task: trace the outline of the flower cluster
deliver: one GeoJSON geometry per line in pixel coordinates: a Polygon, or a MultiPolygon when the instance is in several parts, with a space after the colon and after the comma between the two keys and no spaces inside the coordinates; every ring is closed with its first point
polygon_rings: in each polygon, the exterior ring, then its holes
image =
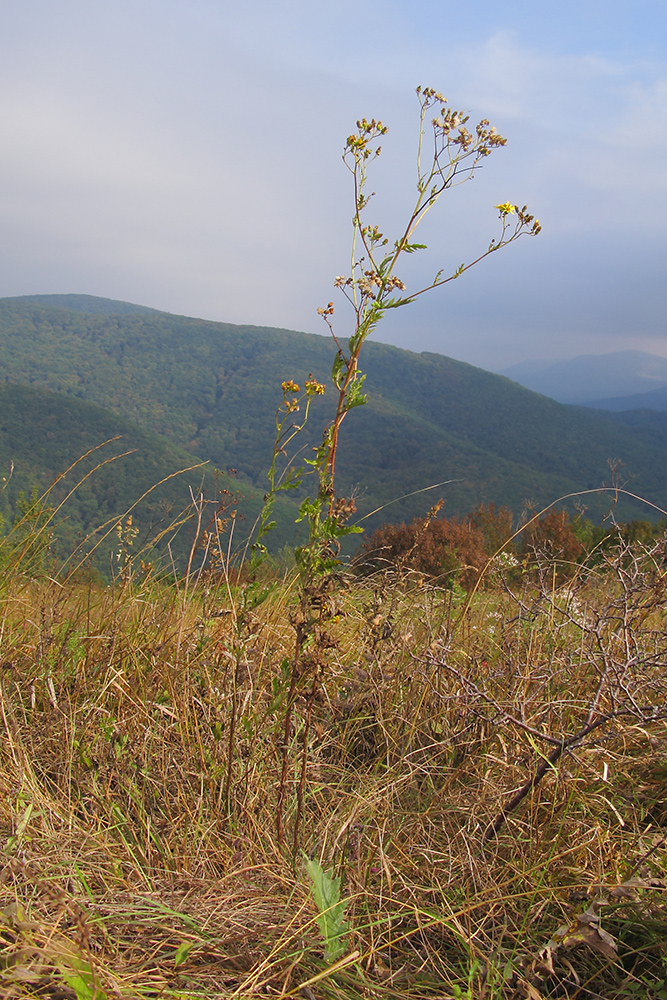
{"type": "Polygon", "coordinates": [[[364,118],[356,122],[358,131],[347,137],[344,153],[344,160],[349,153],[357,164],[363,162],[380,155],[381,147],[371,148],[371,142],[387,133],[388,129],[381,121],[373,119],[369,122],[364,118]]]}
{"type": "Polygon", "coordinates": [[[406,286],[403,281],[396,276],[392,276],[385,280],[385,288],[389,290],[397,289],[401,290],[405,290],[406,286]]]}
{"type": "Polygon", "coordinates": [[[518,221],[521,227],[526,228],[530,227],[531,234],[536,235],[542,230],[538,220],[533,215],[528,213],[527,205],[520,209],[516,205],[515,207],[518,221]]]}
{"type": "Polygon", "coordinates": [[[417,87],[417,94],[422,106],[422,115],[439,104],[438,112],[431,120],[435,135],[437,148],[441,151],[451,145],[459,147],[462,154],[472,153],[476,158],[488,156],[493,148],[506,145],[507,140],[491,125],[488,119],[482,119],[475,128],[474,134],[466,128],[469,118],[465,112],[447,107],[447,100],[432,88],[417,87]]]}
{"type": "Polygon", "coordinates": [[[370,298],[375,298],[375,294],[374,291],[375,287],[382,288],[382,282],[378,274],[367,270],[357,281],[357,285],[362,294],[370,298]]]}
{"type": "Polygon", "coordinates": [[[384,238],[384,234],[380,232],[377,225],[371,226],[370,225],[360,228],[361,235],[367,243],[373,245],[378,244],[382,246],[387,245],[388,239],[384,238]]]}
{"type": "Polygon", "coordinates": [[[422,97],[425,102],[430,102],[435,103],[446,104],[447,100],[442,94],[438,92],[433,88],[423,88],[419,85],[416,89],[417,95],[422,97]]]}
{"type": "Polygon", "coordinates": [[[308,396],[319,395],[323,395],[325,392],[325,386],[317,381],[311,373],[305,383],[305,386],[308,396]]]}
{"type": "MultiPolygon", "coordinates": [[[[386,292],[389,292],[395,289],[405,290],[406,286],[402,280],[393,275],[383,278],[375,271],[365,271],[361,277],[356,282],[357,286],[363,295],[372,299],[376,298],[375,288],[379,288],[386,292]]],[[[344,284],[352,284],[351,279],[348,279],[344,284]]]]}
{"type": "MultiPolygon", "coordinates": [[[[133,518],[131,514],[127,516],[125,523],[119,521],[115,527],[115,531],[121,545],[131,547],[139,533],[139,529],[133,526],[133,518]]],[[[118,557],[119,559],[121,554],[119,551],[118,557]]]]}
{"type": "Polygon", "coordinates": [[[281,385],[284,397],[284,401],[282,405],[284,405],[286,413],[296,412],[300,409],[299,404],[299,399],[295,396],[292,398],[288,398],[288,394],[293,393],[299,393],[301,389],[298,383],[291,379],[282,382],[281,385]]]}
{"type": "MultiPolygon", "coordinates": [[[[509,202],[505,202],[493,206],[498,210],[503,223],[503,234],[507,225],[508,216],[516,214],[515,235],[529,230],[530,235],[537,235],[541,230],[541,226],[539,222],[533,215],[529,214],[526,205],[522,208],[509,202]]],[[[494,239],[492,246],[496,243],[494,239]]]]}

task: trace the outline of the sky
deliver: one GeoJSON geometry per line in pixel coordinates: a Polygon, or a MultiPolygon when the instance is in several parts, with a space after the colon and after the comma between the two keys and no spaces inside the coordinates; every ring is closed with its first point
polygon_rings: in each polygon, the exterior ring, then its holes
{"type": "Polygon", "coordinates": [[[417,351],[435,351],[494,371],[526,359],[561,358],[635,348],[667,356],[667,4],[662,0],[515,0],[424,0],[418,5],[406,0],[247,0],[243,5],[217,0],[0,0],[0,296],[74,292],[104,296],[207,319],[327,333],[316,308],[334,299],[336,334],[349,336],[351,316],[332,281],[349,268],[353,199],[349,174],[341,161],[342,145],[359,117],[380,118],[390,128],[369,182],[375,194],[367,220],[396,237],[414,199],[418,107],[415,86],[433,86],[474,119],[488,118],[508,140],[469,184],[448,191],[424,223],[419,240],[429,245],[401,274],[409,289],[476,256],[497,233],[499,201],[526,204],[542,223],[542,233],[497,252],[461,278],[385,319],[375,338],[417,351]]]}

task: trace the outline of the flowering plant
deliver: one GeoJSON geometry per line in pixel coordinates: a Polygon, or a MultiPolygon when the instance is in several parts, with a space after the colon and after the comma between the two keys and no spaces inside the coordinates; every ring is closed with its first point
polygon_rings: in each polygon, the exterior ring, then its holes
{"type": "Polygon", "coordinates": [[[363,345],[387,311],[408,305],[429,291],[454,280],[483,259],[526,234],[538,235],[541,225],[527,210],[507,202],[497,205],[502,230],[477,257],[448,274],[440,269],[431,281],[411,291],[396,272],[403,256],[427,249],[425,244],[413,242],[417,227],[447,189],[472,178],[481,161],[508,141],[484,118],[471,131],[468,127],[469,117],[465,112],[449,108],[446,99],[432,88],[416,88],[420,109],[417,166],[416,200],[402,232],[391,242],[376,225],[364,221],[372,194],[367,194],[368,168],[381,153],[380,141],[389,131],[381,120],[357,120],[357,131],[347,137],[342,158],[352,176],[355,191],[350,273],[335,277],[334,287],[341,291],[353,309],[353,331],[346,344],[338,338],[333,325],[334,302],[318,309],[332,336],[336,350],[331,377],[336,394],[335,416],[324,430],[322,442],[310,464],[320,476],[317,497],[303,502],[299,516],[309,522],[309,540],[296,554],[304,575],[330,572],[336,564],[340,536],[360,529],[343,524],[354,509],[354,503],[336,500],[335,473],[340,426],[350,411],[368,400],[363,390],[365,376],[358,365],[363,345]],[[424,149],[429,120],[432,137],[432,153],[424,167],[424,149]]]}
{"type": "Polygon", "coordinates": [[[317,476],[318,491],[301,502],[298,519],[308,522],[307,542],[295,550],[300,580],[298,602],[290,617],[296,633],[293,659],[284,663],[282,699],[282,752],[276,816],[278,842],[283,843],[285,810],[291,771],[289,749],[293,744],[295,729],[294,716],[298,702],[306,706],[299,728],[303,754],[297,784],[292,836],[296,854],[303,806],[312,707],[327,659],[327,651],[337,644],[328,626],[339,617],[339,557],[341,537],[363,529],[347,522],[356,509],[354,498],[337,497],[335,477],[340,428],[349,411],[367,401],[360,361],[363,345],[388,310],[401,308],[431,290],[452,281],[487,256],[526,234],[537,235],[541,226],[528,210],[506,202],[497,205],[502,231],[476,258],[446,275],[442,269],[422,287],[410,291],[397,271],[404,256],[427,248],[413,239],[417,227],[447,189],[471,178],[481,161],[507,142],[485,118],[471,132],[468,114],[448,108],[445,98],[431,88],[417,88],[420,111],[417,162],[417,196],[404,228],[393,242],[365,218],[373,194],[366,194],[368,169],[381,153],[380,141],[389,130],[380,120],[358,120],[357,131],[347,137],[342,158],[353,178],[354,196],[353,232],[349,274],[336,276],[334,284],[353,309],[352,333],[345,343],[334,330],[334,302],[318,309],[333,338],[335,353],[331,375],[335,399],[334,418],[325,426],[320,444],[300,468],[288,466],[279,478],[276,471],[277,459],[305,426],[312,399],[325,389],[311,374],[303,392],[293,379],[282,382],[283,398],[276,415],[276,439],[269,475],[270,489],[266,496],[255,553],[265,551],[262,538],[274,525],[270,518],[277,492],[297,487],[308,472],[317,476]],[[429,119],[433,143],[429,159],[423,154],[429,119]],[[301,411],[303,415],[297,422],[293,416],[301,411]]]}

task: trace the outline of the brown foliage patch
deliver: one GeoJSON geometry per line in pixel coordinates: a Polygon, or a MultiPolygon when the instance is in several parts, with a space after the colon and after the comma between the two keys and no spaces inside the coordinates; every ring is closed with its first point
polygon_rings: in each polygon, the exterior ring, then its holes
{"type": "Polygon", "coordinates": [[[468,588],[473,586],[487,560],[483,532],[469,521],[455,518],[442,518],[435,520],[416,518],[409,524],[386,525],[375,531],[362,545],[362,565],[371,568],[380,568],[392,564],[400,568],[413,570],[436,579],[442,584],[451,586],[455,581],[468,588]]]}

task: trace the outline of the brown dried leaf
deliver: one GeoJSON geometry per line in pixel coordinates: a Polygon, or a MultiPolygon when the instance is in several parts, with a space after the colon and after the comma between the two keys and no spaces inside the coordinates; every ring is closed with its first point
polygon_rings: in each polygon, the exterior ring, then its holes
{"type": "Polygon", "coordinates": [[[610,898],[615,901],[623,899],[631,899],[633,900],[637,898],[637,889],[645,887],[643,886],[623,884],[610,891],[610,898]]]}
{"type": "Polygon", "coordinates": [[[554,974],[553,955],[555,950],[553,946],[548,945],[539,951],[536,959],[533,964],[534,971],[541,975],[550,975],[554,974]]]}
{"type": "Polygon", "coordinates": [[[576,926],[568,931],[562,941],[562,946],[568,948],[581,944],[584,944],[611,960],[617,960],[617,947],[615,939],[607,932],[600,927],[597,918],[587,911],[578,917],[576,926]]]}

